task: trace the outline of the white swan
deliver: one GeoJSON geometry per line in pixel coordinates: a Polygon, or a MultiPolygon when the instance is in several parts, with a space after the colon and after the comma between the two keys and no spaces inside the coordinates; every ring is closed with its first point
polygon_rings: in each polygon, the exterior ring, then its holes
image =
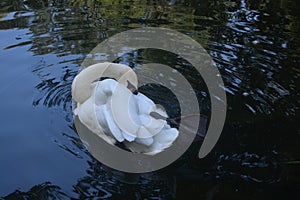
{"type": "Polygon", "coordinates": [[[75,78],[72,84],[72,94],[73,98],[77,103],[77,107],[74,111],[74,115],[78,115],[80,121],[90,130],[95,133],[111,145],[115,145],[116,141],[121,142],[129,149],[134,152],[143,153],[150,155],[154,155],[161,152],[173,144],[178,135],[178,130],[169,126],[165,120],[168,116],[163,110],[157,107],[151,99],[140,93],[133,95],[131,91],[126,87],[128,82],[137,88],[137,79],[136,75],[132,69],[126,65],[111,63],[99,63],[86,68],[79,73],[75,78]],[[154,118],[150,113],[158,113],[162,118],[158,119],[154,118]],[[100,77],[109,77],[117,80],[107,79],[95,82],[100,77]]]}

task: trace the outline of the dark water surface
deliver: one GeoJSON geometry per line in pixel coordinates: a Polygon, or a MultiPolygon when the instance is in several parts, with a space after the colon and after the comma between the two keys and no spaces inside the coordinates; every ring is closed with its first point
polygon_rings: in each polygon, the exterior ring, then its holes
{"type": "MultiPolygon", "coordinates": [[[[0,198],[9,199],[85,199],[99,197],[106,199],[251,199],[299,199],[300,183],[300,164],[292,161],[300,161],[299,95],[300,65],[300,2],[296,0],[234,0],[230,1],[220,0],[179,1],[174,0],[142,1],[46,0],[37,0],[17,1],[4,0],[0,1],[0,93],[1,97],[0,161],[0,198]],[[142,175],[137,185],[129,185],[119,181],[87,152],[73,127],[70,86],[84,58],[98,43],[117,33],[134,28],[147,26],[164,27],[174,29],[191,37],[203,45],[212,57],[221,73],[226,87],[228,102],[228,112],[225,126],[219,141],[211,153],[206,158],[199,160],[196,156],[199,146],[195,144],[177,163],[157,173],[142,175]]],[[[137,67],[141,60],[151,60],[160,61],[173,66],[183,73],[196,89],[200,102],[202,111],[209,114],[209,106],[208,95],[201,78],[194,73],[190,65],[173,55],[169,55],[153,50],[146,50],[124,55],[117,61],[137,67]]]]}

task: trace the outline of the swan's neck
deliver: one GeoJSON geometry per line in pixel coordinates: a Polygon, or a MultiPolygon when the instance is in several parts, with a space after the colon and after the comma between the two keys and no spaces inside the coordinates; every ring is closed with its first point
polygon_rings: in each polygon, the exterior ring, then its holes
{"type": "Polygon", "coordinates": [[[109,77],[114,78],[119,82],[124,85],[127,86],[127,81],[128,81],[136,87],[137,87],[137,77],[134,71],[129,67],[125,65],[112,63],[100,63],[93,65],[86,68],[79,73],[75,78],[72,85],[72,95],[75,101],[79,102],[77,103],[82,103],[88,99],[92,94],[94,88],[92,83],[100,77],[109,77]]]}

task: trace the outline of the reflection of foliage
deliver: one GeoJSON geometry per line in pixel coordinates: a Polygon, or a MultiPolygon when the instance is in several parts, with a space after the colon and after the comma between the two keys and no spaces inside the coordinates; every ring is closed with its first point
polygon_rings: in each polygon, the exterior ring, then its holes
{"type": "Polygon", "coordinates": [[[50,1],[46,0],[37,0],[39,1],[33,0],[25,0],[24,3],[28,6],[33,9],[38,9],[47,8],[49,6],[48,3],[50,1]]]}
{"type": "Polygon", "coordinates": [[[13,20],[7,21],[2,27],[29,27],[33,34],[31,41],[26,41],[10,47],[32,44],[30,50],[36,55],[55,54],[67,63],[80,64],[79,60],[97,44],[106,38],[118,32],[131,28],[145,26],[163,26],[181,31],[195,38],[205,45],[216,62],[223,76],[228,94],[244,100],[228,103],[240,107],[237,109],[247,109],[252,112],[268,114],[277,113],[289,115],[295,115],[295,111],[298,105],[289,103],[299,96],[299,92],[295,91],[295,77],[297,54],[285,47],[290,46],[297,50],[300,41],[293,41],[292,37],[298,35],[298,17],[286,13],[295,12],[292,6],[285,1],[257,1],[253,2],[203,1],[199,6],[197,1],[135,1],[131,2],[123,1],[118,2],[89,0],[55,1],[37,1],[31,0],[23,2],[16,1],[12,6],[6,1],[2,1],[3,9],[8,11],[30,9],[34,9],[35,14],[34,19],[20,16],[13,20]],[[80,59],[74,60],[69,55],[80,55],[80,59]],[[281,74],[285,77],[293,77],[289,79],[282,80],[281,74]],[[246,99],[240,94],[248,95],[246,99]],[[258,78],[257,82],[251,81],[258,78]],[[253,54],[258,55],[253,58],[253,54]]]}
{"type": "Polygon", "coordinates": [[[33,187],[28,191],[26,192],[24,192],[17,190],[4,198],[7,200],[26,199],[34,200],[47,199],[66,199],[67,197],[67,195],[61,191],[61,188],[55,185],[53,185],[49,182],[45,182],[45,183],[40,184],[33,187]]]}
{"type": "MultiPolygon", "coordinates": [[[[169,177],[164,175],[157,175],[153,174],[149,175],[142,175],[138,183],[136,184],[130,184],[122,183],[110,173],[114,172],[95,161],[91,161],[93,162],[89,162],[90,167],[87,171],[88,175],[79,180],[77,184],[73,186],[75,192],[79,194],[79,199],[84,199],[94,197],[96,196],[105,199],[149,199],[153,198],[170,199],[174,198],[176,192],[175,187],[175,182],[173,177],[169,177]]],[[[134,174],[130,176],[139,176],[134,174]]]]}
{"type": "Polygon", "coordinates": [[[38,98],[34,101],[33,105],[38,105],[42,100],[43,104],[44,105],[50,107],[55,106],[62,105],[65,110],[69,104],[70,106],[71,100],[71,90],[70,92],[72,80],[74,78],[74,74],[71,74],[69,70],[66,70],[66,71],[61,81],[56,81],[55,78],[44,80],[35,87],[43,92],[47,95],[38,98]]]}
{"type": "MultiPolygon", "coordinates": [[[[76,71],[69,69],[72,67],[67,66],[63,67],[59,73],[58,77],[54,75],[58,73],[58,70],[52,69],[52,65],[48,66],[44,66],[46,65],[45,61],[41,60],[37,64],[33,66],[33,72],[37,74],[42,80],[36,87],[40,92],[35,98],[32,105],[36,106],[41,104],[48,107],[52,107],[57,106],[62,108],[66,112],[65,116],[67,121],[71,121],[72,118],[71,103],[72,105],[71,88],[72,81],[76,75],[76,71]]],[[[59,67],[59,65],[56,66],[59,67]]]]}
{"type": "MultiPolygon", "coordinates": [[[[87,170],[87,175],[78,180],[78,181],[73,187],[73,194],[68,194],[64,193],[59,186],[53,185],[49,182],[37,185],[33,187],[27,192],[23,192],[18,190],[6,196],[5,199],[11,200],[20,199],[69,199],[88,199],[92,198],[111,199],[150,199],[154,198],[165,199],[174,199],[176,192],[176,183],[174,177],[161,174],[148,174],[142,175],[138,183],[136,184],[129,184],[123,183],[111,175],[111,170],[105,167],[96,161],[92,159],[92,161],[87,161],[90,166],[87,170]]],[[[136,174],[131,176],[137,176],[136,174]]]]}

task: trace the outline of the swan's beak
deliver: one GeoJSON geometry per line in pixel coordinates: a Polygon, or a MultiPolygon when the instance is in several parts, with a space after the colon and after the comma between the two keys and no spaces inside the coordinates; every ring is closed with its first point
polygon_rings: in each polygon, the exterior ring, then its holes
{"type": "Polygon", "coordinates": [[[151,111],[150,116],[156,119],[167,120],[170,118],[165,117],[160,114],[156,112],[152,112],[151,111]]]}
{"type": "Polygon", "coordinates": [[[127,80],[127,88],[135,95],[139,94],[138,93],[138,90],[137,89],[131,82],[127,80]]]}

